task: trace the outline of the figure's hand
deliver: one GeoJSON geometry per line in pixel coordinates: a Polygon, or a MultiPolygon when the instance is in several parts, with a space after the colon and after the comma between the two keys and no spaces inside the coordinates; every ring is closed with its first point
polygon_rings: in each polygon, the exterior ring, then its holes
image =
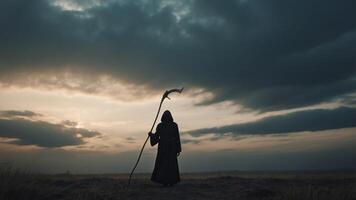
{"type": "Polygon", "coordinates": [[[179,151],[177,154],[177,157],[179,157],[180,153],[179,151]]]}

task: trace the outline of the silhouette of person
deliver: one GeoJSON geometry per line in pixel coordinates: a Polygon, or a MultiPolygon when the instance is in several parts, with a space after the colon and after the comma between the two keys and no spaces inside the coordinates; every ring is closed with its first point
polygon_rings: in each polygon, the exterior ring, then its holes
{"type": "Polygon", "coordinates": [[[149,132],[151,146],[158,144],[158,149],[153,172],[151,177],[151,181],[163,184],[163,186],[171,186],[179,182],[180,178],[177,158],[180,154],[181,150],[181,145],[179,133],[178,126],[174,121],[170,111],[166,110],[163,114],[161,120],[156,129],[156,134],[149,132]]]}

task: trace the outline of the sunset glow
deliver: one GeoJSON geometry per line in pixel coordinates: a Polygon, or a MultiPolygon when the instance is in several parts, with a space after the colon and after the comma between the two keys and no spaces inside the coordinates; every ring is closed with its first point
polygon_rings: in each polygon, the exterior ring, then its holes
{"type": "MultiPolygon", "coordinates": [[[[171,99],[164,102],[162,109],[171,111],[180,131],[182,143],[181,170],[185,172],[196,171],[240,170],[348,169],[356,166],[356,154],[353,148],[356,143],[356,35],[355,14],[348,5],[329,5],[328,11],[316,10],[320,15],[313,15],[302,4],[293,6],[297,10],[306,10],[306,15],[312,18],[305,18],[286,3],[270,7],[265,1],[230,1],[234,8],[228,4],[219,8],[212,0],[205,4],[201,1],[108,1],[44,0],[32,1],[19,0],[0,3],[1,17],[2,32],[0,36],[0,162],[45,173],[61,173],[69,170],[76,173],[128,173],[134,162],[151,126],[163,92],[167,89],[185,87],[183,94],[171,94],[171,99]],[[330,10],[339,16],[328,21],[330,10]]],[[[147,145],[138,171],[145,172],[152,170],[156,149],[147,145]]]]}

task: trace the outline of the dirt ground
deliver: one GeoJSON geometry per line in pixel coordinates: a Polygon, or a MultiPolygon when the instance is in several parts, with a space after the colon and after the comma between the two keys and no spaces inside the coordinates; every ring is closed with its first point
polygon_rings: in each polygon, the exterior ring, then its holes
{"type": "Polygon", "coordinates": [[[217,199],[299,199],[307,200],[310,199],[327,200],[329,199],[356,200],[356,175],[353,171],[346,172],[229,172],[182,174],[180,183],[171,187],[163,187],[149,181],[149,174],[139,174],[135,176],[130,187],[127,189],[127,174],[115,175],[59,175],[43,176],[26,175],[29,177],[23,178],[14,176],[12,179],[20,179],[9,185],[1,185],[6,187],[1,189],[0,194],[1,199],[68,199],[86,200],[103,199],[118,200],[122,199],[126,200],[135,199],[143,200],[154,199],[190,200],[217,199]]]}

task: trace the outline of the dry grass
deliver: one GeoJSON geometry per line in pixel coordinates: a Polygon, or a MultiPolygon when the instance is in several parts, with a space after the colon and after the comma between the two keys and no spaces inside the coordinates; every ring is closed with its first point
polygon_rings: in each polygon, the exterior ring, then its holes
{"type": "Polygon", "coordinates": [[[0,170],[0,199],[4,200],[21,199],[33,199],[37,198],[39,194],[43,192],[43,190],[37,182],[37,176],[25,171],[20,170],[9,167],[2,167],[0,170]]]}
{"type": "Polygon", "coordinates": [[[126,188],[127,180],[127,174],[115,175],[116,174],[99,175],[71,175],[67,174],[57,175],[37,175],[24,171],[14,169],[9,168],[0,168],[0,199],[3,200],[28,200],[63,199],[68,200],[72,199],[81,200],[108,199],[106,200],[135,199],[177,199],[181,200],[188,199],[254,199],[277,200],[352,200],[356,199],[355,173],[351,171],[327,172],[222,172],[190,174],[183,174],[181,183],[173,187],[167,188],[163,188],[150,182],[148,174],[140,174],[136,175],[132,185],[129,189],[126,188]]]}

